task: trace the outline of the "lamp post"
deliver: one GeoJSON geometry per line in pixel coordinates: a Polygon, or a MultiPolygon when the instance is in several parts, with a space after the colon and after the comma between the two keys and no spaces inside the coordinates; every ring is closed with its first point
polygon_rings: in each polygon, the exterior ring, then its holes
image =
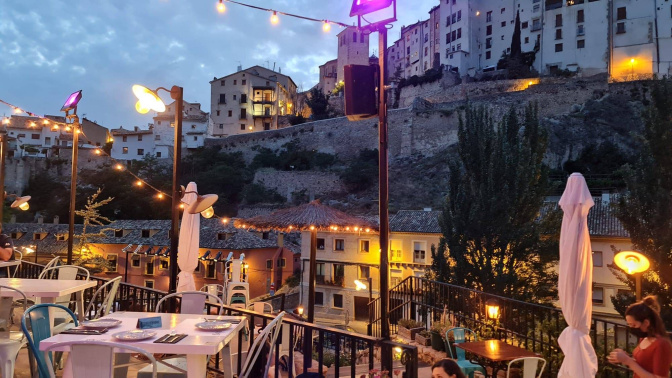
{"type": "Polygon", "coordinates": [[[628,274],[635,276],[635,282],[636,300],[641,301],[641,279],[642,273],[649,269],[650,263],[647,257],[640,253],[635,251],[621,251],[614,256],[614,263],[628,274]]]}
{"type": "Polygon", "coordinates": [[[78,153],[78,138],[80,130],[79,119],[77,115],[77,106],[82,97],[82,92],[80,89],[79,91],[72,93],[65,102],[61,109],[65,114],[66,121],[71,118],[72,122],[72,131],[73,135],[71,173],[70,201],[69,212],[68,244],[67,257],[67,264],[72,264],[73,251],[74,235],[75,202],[76,198],[77,165],[78,153]],[[71,110],[73,114],[69,114],[71,110]]]}
{"type": "Polygon", "coordinates": [[[133,85],[133,92],[138,99],[136,106],[136,110],[140,113],[144,114],[152,110],[159,112],[165,111],[165,105],[157,93],[160,89],[170,93],[171,97],[175,102],[174,152],[173,159],[172,198],[171,216],[170,245],[171,253],[169,259],[170,271],[169,292],[173,294],[176,290],[178,270],[177,261],[179,230],[179,219],[180,211],[179,207],[181,199],[181,189],[178,182],[180,175],[183,108],[183,88],[178,86],[173,86],[170,90],[160,87],[153,91],[145,87],[138,85],[133,85]]]}

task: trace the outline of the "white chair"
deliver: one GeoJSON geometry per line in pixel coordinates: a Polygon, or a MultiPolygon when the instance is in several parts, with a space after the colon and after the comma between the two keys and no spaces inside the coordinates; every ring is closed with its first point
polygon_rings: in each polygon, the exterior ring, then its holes
{"type": "Polygon", "coordinates": [[[212,295],[214,295],[220,298],[224,301],[224,293],[225,289],[223,285],[215,284],[206,284],[199,290],[205,292],[206,292],[212,295]]]}
{"type": "MultiPolygon", "coordinates": [[[[122,367],[130,365],[128,364],[115,365],[115,353],[137,353],[141,354],[148,359],[152,367],[152,377],[157,378],[157,362],[153,355],[141,348],[124,344],[104,341],[70,341],[53,344],[44,350],[46,360],[48,353],[53,350],[65,347],[69,347],[70,355],[70,361],[73,377],[86,377],[113,378],[115,367],[122,367]]],[[[56,378],[53,369],[50,369],[50,378],[56,378]]]]}
{"type": "Polygon", "coordinates": [[[513,364],[518,364],[522,362],[523,364],[522,378],[541,378],[546,365],[546,360],[542,358],[538,357],[527,357],[515,359],[509,362],[507,370],[507,378],[509,377],[513,364]],[[538,368],[540,362],[542,362],[541,369],[538,368]]]}
{"type": "Polygon", "coordinates": [[[121,276],[115,278],[100,286],[91,299],[86,309],[85,314],[90,320],[99,318],[108,315],[112,309],[114,302],[122,277],[121,276]],[[96,299],[99,295],[103,298],[100,306],[96,308],[96,299]],[[106,290],[108,294],[104,294],[106,290]],[[93,312],[93,316],[89,315],[93,312]]]}
{"type": "Polygon", "coordinates": [[[43,271],[52,267],[57,266],[60,264],[60,257],[55,257],[51,260],[44,266],[43,271]]]}
{"type": "Polygon", "coordinates": [[[202,314],[204,313],[206,301],[209,299],[217,303],[219,309],[217,314],[221,316],[222,308],[222,301],[219,297],[202,291],[185,291],[170,294],[163,297],[157,304],[155,312],[160,312],[161,305],[168,299],[176,297],[180,297],[180,313],[185,314],[202,314]]]}
{"type": "Polygon", "coordinates": [[[14,248],[15,260],[19,262],[19,266],[8,266],[7,269],[7,277],[14,278],[19,270],[23,255],[19,250],[15,249],[14,248]],[[16,256],[18,253],[18,257],[16,256]],[[12,270],[13,268],[13,272],[12,274],[12,270]]]}
{"type": "MultiPolygon", "coordinates": [[[[247,308],[255,312],[263,314],[273,314],[273,308],[271,304],[266,302],[254,302],[247,308]]],[[[254,327],[263,327],[263,319],[260,317],[255,317],[254,327]]]]}
{"type": "Polygon", "coordinates": [[[254,342],[248,352],[240,374],[238,378],[248,378],[252,372],[252,369],[256,361],[262,352],[264,344],[268,341],[270,344],[271,352],[265,366],[263,377],[267,377],[272,359],[270,356],[275,348],[276,341],[281,329],[282,324],[282,320],[285,314],[284,310],[274,318],[261,332],[254,340],[254,342]]]}
{"type": "Polygon", "coordinates": [[[13,377],[15,362],[19,351],[27,342],[22,332],[12,332],[10,328],[13,316],[13,306],[14,296],[3,297],[3,291],[12,291],[18,293],[23,298],[22,305],[25,313],[26,307],[26,296],[22,291],[8,286],[0,285],[0,328],[4,328],[4,332],[0,332],[0,372],[3,377],[13,377]],[[3,327],[1,323],[5,323],[3,327]]]}
{"type": "MultiPolygon", "coordinates": [[[[38,278],[39,279],[54,279],[55,277],[59,280],[75,280],[80,273],[86,276],[86,281],[90,280],[90,274],[88,270],[82,267],[74,265],[60,265],[58,266],[52,266],[43,270],[38,278]]],[[[55,310],[54,321],[55,326],[53,330],[54,334],[59,333],[68,328],[67,323],[72,319],[60,310],[55,310]]],[[[54,303],[67,307],[70,305],[71,293],[55,298],[54,303]]],[[[57,264],[54,258],[49,264],[53,263],[57,264]]]]}

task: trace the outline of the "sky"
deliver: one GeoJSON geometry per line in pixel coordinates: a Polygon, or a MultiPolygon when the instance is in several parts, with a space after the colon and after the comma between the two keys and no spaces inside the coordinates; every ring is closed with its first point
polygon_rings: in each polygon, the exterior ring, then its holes
{"type": "MultiPolygon", "coordinates": [[[[152,120],[150,115],[141,115],[134,110],[135,99],[131,91],[132,84],[143,84],[149,88],[183,86],[185,101],[202,103],[202,110],[210,111],[210,80],[235,72],[238,65],[245,67],[259,65],[279,68],[306,91],[318,82],[319,65],[336,57],[338,27],[334,26],[330,33],[323,33],[320,24],[281,16],[279,25],[270,25],[270,13],[226,2],[226,12],[221,14],[216,11],[216,0],[0,0],[0,99],[33,113],[57,115],[69,94],[77,90],[84,90],[78,109],[78,114],[109,128],[140,126],[145,129],[152,120]]],[[[286,12],[351,24],[357,21],[349,16],[351,0],[239,0],[245,3],[286,12]]],[[[401,27],[427,18],[429,10],[440,0],[398,0],[398,20],[389,32],[388,45],[398,39],[401,27]]],[[[377,34],[370,38],[371,52],[377,52],[377,34]]],[[[0,116],[12,114],[12,110],[0,103],[0,116]]],[[[163,94],[165,102],[171,101],[169,95],[163,94]]]]}

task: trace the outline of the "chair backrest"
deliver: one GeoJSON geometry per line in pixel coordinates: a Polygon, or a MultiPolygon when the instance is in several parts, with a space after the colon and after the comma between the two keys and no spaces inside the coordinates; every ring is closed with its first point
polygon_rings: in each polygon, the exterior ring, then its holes
{"type": "Polygon", "coordinates": [[[74,322],[74,326],[78,326],[77,318],[71,310],[64,306],[56,304],[37,304],[27,309],[21,320],[21,327],[25,337],[28,341],[28,344],[37,362],[38,370],[40,378],[45,378],[50,377],[50,368],[47,363],[45,356],[48,356],[51,364],[51,354],[43,354],[39,349],[39,345],[41,341],[52,336],[51,327],[51,321],[49,311],[50,307],[56,308],[69,314],[74,322]],[[29,331],[26,319],[30,319],[30,331],[29,331]]]}
{"type": "Polygon", "coordinates": [[[114,302],[122,277],[121,276],[115,278],[100,286],[90,300],[85,312],[89,319],[96,319],[100,317],[108,315],[112,309],[114,302]],[[99,294],[102,298],[100,306],[96,307],[96,300],[99,294]],[[90,313],[95,310],[93,315],[90,313]],[[106,289],[107,293],[105,294],[106,289]]]}
{"type": "Polygon", "coordinates": [[[26,311],[27,297],[22,291],[15,288],[3,285],[0,285],[0,329],[4,329],[4,331],[8,331],[12,323],[13,306],[15,299],[14,295],[7,296],[7,291],[12,291],[17,293],[23,298],[22,302],[23,306],[23,311],[22,313],[26,311]]]}
{"type": "Polygon", "coordinates": [[[90,278],[90,274],[88,270],[80,266],[72,265],[62,265],[58,266],[54,266],[47,268],[43,270],[38,278],[41,279],[50,279],[55,276],[57,272],[59,280],[72,280],[76,279],[78,274],[85,274],[87,282],[90,278]]]}
{"type": "MultiPolygon", "coordinates": [[[[114,357],[115,353],[129,353],[133,352],[141,354],[148,359],[148,361],[152,366],[152,377],[157,378],[157,362],[153,355],[141,348],[120,343],[101,341],[68,341],[54,344],[45,349],[44,354],[45,360],[48,353],[55,349],[60,349],[64,347],[70,347],[70,355],[73,377],[107,377],[112,378],[114,375],[115,359],[114,357]]],[[[55,378],[54,370],[50,368],[49,370],[50,378],[55,378]]]]}
{"type": "MultiPolygon", "coordinates": [[[[14,251],[15,256],[15,260],[21,262],[23,257],[23,254],[19,250],[15,248],[14,251]]],[[[11,274],[7,276],[9,276],[13,278],[17,276],[16,275],[19,269],[19,266],[15,266],[10,268],[13,268],[11,269],[10,270],[11,274]]]]}
{"type": "Polygon", "coordinates": [[[203,314],[204,312],[206,300],[209,299],[217,303],[219,309],[218,314],[221,314],[222,310],[222,300],[218,297],[202,291],[185,291],[183,292],[174,293],[164,296],[157,304],[155,312],[160,312],[161,306],[165,300],[176,297],[181,297],[180,304],[180,313],[185,314],[203,314]]]}
{"type": "Polygon", "coordinates": [[[254,312],[263,313],[269,314],[273,312],[273,308],[271,304],[266,302],[255,302],[250,306],[254,312]]]}
{"type": "Polygon", "coordinates": [[[43,271],[50,268],[58,265],[62,262],[60,262],[60,257],[54,257],[53,259],[48,262],[45,266],[43,271]]]}
{"type": "MultiPolygon", "coordinates": [[[[269,341],[270,345],[272,351],[275,346],[285,312],[283,311],[270,322],[255,338],[251,348],[249,350],[245,362],[241,371],[240,378],[248,378],[252,372],[252,369],[257,359],[261,353],[266,342],[269,341]]],[[[263,376],[264,377],[268,377],[268,372],[272,358],[268,358],[263,376]]]]}
{"type": "Polygon", "coordinates": [[[509,362],[507,372],[507,378],[508,378],[513,364],[518,364],[523,361],[523,373],[522,378],[539,378],[541,377],[546,365],[546,360],[540,357],[527,357],[515,359],[509,362]],[[537,369],[541,361],[541,369],[537,369]]]}
{"type": "MultiPolygon", "coordinates": [[[[473,337],[473,341],[478,341],[478,338],[474,331],[468,328],[460,327],[454,327],[447,330],[445,336],[446,340],[450,340],[449,336],[451,333],[455,344],[464,343],[469,335],[470,333],[473,337]]],[[[449,350],[450,357],[459,361],[465,360],[466,356],[465,351],[459,348],[456,348],[454,356],[452,348],[448,348],[449,350]]]]}

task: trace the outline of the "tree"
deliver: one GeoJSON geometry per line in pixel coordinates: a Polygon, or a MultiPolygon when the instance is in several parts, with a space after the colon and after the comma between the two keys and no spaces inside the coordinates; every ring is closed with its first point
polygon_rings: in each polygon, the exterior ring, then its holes
{"type": "Polygon", "coordinates": [[[309,92],[306,100],[306,104],[311,108],[313,119],[320,120],[329,118],[329,103],[328,101],[330,96],[323,93],[321,89],[317,87],[313,87],[309,92]]]}
{"type": "Polygon", "coordinates": [[[451,160],[448,192],[440,219],[442,237],[434,258],[439,257],[439,263],[432,267],[432,274],[454,284],[527,301],[549,302],[553,298],[556,282],[550,268],[557,259],[557,239],[554,235],[541,237],[542,233],[552,228],[548,227],[551,217],[538,218],[547,189],[547,169],[542,162],[547,144],[546,132],[540,127],[536,105],[529,104],[521,115],[512,107],[496,127],[491,113],[483,107],[474,108],[469,104],[460,116],[458,132],[458,159],[451,160]],[[448,263],[441,262],[447,256],[448,263]]]}
{"type": "Polygon", "coordinates": [[[103,189],[99,188],[96,193],[89,197],[83,210],[76,210],[75,214],[83,218],[81,234],[74,236],[79,239],[77,249],[79,252],[79,258],[73,263],[76,265],[84,266],[94,273],[104,271],[109,268],[109,264],[102,254],[96,252],[92,248],[91,239],[107,237],[106,232],[114,230],[113,228],[105,228],[104,226],[112,222],[110,219],[104,216],[99,212],[99,208],[108,204],[115,198],[111,197],[98,201],[98,197],[101,193],[103,189]],[[90,227],[100,227],[92,231],[90,227]]]}
{"type": "MultiPolygon", "coordinates": [[[[625,167],[624,173],[627,190],[617,203],[616,215],[630,235],[634,248],[647,256],[651,263],[650,270],[642,276],[642,294],[657,294],[662,307],[661,314],[668,329],[672,328],[672,255],[672,155],[669,147],[672,142],[672,81],[667,78],[654,84],[651,94],[651,103],[643,113],[644,129],[640,139],[641,147],[635,163],[625,167]]],[[[613,305],[622,313],[633,298],[628,301],[616,299],[613,305]]],[[[623,280],[634,290],[634,280],[624,276],[623,280]]]]}
{"type": "Polygon", "coordinates": [[[521,30],[519,10],[516,15],[513,35],[512,36],[512,40],[510,48],[510,56],[513,58],[518,58],[522,54],[521,43],[521,30]]]}
{"type": "Polygon", "coordinates": [[[514,30],[510,47],[509,52],[504,51],[497,65],[497,69],[508,69],[508,78],[527,78],[532,76],[531,67],[535,59],[536,49],[530,52],[522,53],[521,40],[521,30],[519,12],[516,15],[514,30]]]}

